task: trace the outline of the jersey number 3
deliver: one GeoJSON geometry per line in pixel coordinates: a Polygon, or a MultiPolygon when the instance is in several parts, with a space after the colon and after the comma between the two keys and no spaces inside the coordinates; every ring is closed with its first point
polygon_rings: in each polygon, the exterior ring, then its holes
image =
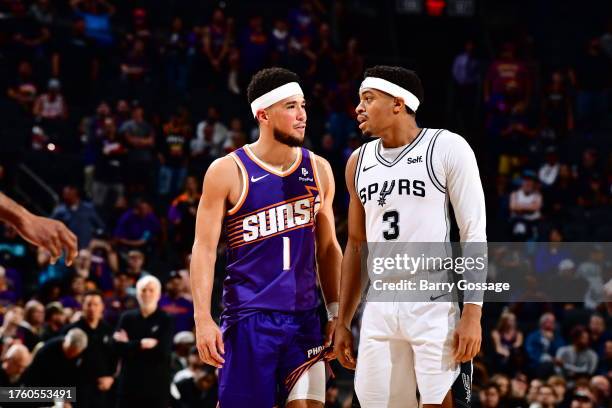
{"type": "Polygon", "coordinates": [[[383,237],[387,240],[396,240],[399,236],[399,214],[396,210],[392,210],[384,213],[382,219],[383,217],[383,222],[389,222],[388,229],[383,231],[383,237]]]}

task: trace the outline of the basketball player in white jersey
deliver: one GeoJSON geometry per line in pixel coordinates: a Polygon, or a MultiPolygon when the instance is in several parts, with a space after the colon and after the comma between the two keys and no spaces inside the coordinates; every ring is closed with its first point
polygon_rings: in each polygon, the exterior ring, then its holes
{"type": "Polygon", "coordinates": [[[484,195],[474,154],[467,142],[460,136],[443,129],[418,128],[414,115],[423,98],[422,84],[414,72],[400,67],[378,66],[366,70],[360,89],[360,102],[356,110],[361,131],[375,139],[354,152],[347,163],[346,182],[350,195],[349,218],[349,237],[342,264],[339,318],[335,334],[335,352],[342,365],[355,370],[355,390],[362,407],[372,408],[385,407],[437,407],[468,406],[471,392],[471,359],[479,352],[481,341],[481,303],[465,303],[461,314],[457,302],[368,302],[364,307],[357,362],[354,356],[350,324],[360,300],[361,290],[361,252],[363,243],[402,242],[449,242],[449,226],[448,203],[452,204],[460,231],[461,242],[486,242],[484,195]]]}

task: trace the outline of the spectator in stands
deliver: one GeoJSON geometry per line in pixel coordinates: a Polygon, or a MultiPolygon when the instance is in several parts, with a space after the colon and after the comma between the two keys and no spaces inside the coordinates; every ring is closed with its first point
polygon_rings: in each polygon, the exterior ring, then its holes
{"type": "Polygon", "coordinates": [[[113,280],[114,289],[112,293],[105,297],[105,314],[104,318],[112,327],[116,326],[120,316],[122,313],[128,310],[133,309],[138,306],[137,299],[132,295],[128,291],[132,284],[132,280],[126,271],[119,270],[115,274],[113,280]]]}
{"type": "Polygon", "coordinates": [[[556,358],[561,369],[565,377],[570,379],[574,379],[579,375],[585,374],[590,375],[594,373],[597,367],[598,361],[597,355],[593,350],[589,348],[589,334],[585,327],[581,326],[576,326],[571,333],[572,344],[561,347],[557,350],[556,358]]]}
{"type": "Polygon", "coordinates": [[[523,344],[523,333],[517,328],[516,317],[512,312],[503,312],[500,318],[496,329],[491,332],[491,336],[495,349],[495,366],[498,371],[510,374],[516,367],[521,349],[523,344]]]}
{"type": "Polygon", "coordinates": [[[120,246],[120,250],[124,251],[128,250],[135,249],[145,252],[148,252],[160,233],[161,229],[160,221],[155,214],[149,201],[141,197],[132,209],[127,210],[120,218],[114,232],[114,236],[120,246]]]}
{"type": "Polygon", "coordinates": [[[121,359],[121,371],[119,375],[117,388],[118,408],[140,406],[166,408],[168,404],[168,392],[170,385],[170,363],[169,358],[172,346],[172,336],[173,330],[171,318],[157,307],[161,291],[161,285],[158,279],[150,275],[140,279],[137,284],[137,295],[140,309],[125,312],[121,318],[114,336],[115,343],[121,359]]]}
{"type": "Polygon", "coordinates": [[[545,188],[554,185],[557,179],[561,165],[556,149],[551,146],[546,149],[545,156],[545,161],[540,168],[538,172],[538,176],[539,180],[545,188]]]}
{"type": "Polygon", "coordinates": [[[56,48],[51,60],[53,76],[61,79],[65,89],[67,100],[72,103],[82,103],[86,101],[90,98],[92,87],[98,77],[99,65],[99,61],[95,51],[94,42],[85,35],[86,23],[82,17],[77,17],[73,21],[70,35],[58,37],[56,48]]]}
{"type": "Polygon", "coordinates": [[[174,349],[171,358],[171,367],[172,377],[174,378],[175,374],[189,367],[189,354],[195,343],[195,337],[192,331],[181,331],[174,334],[173,341],[174,349]]]}
{"type": "Polygon", "coordinates": [[[129,96],[134,96],[140,99],[146,100],[147,92],[146,87],[150,82],[149,74],[151,67],[151,63],[146,52],[145,40],[136,37],[130,49],[124,58],[120,66],[122,82],[125,87],[124,95],[129,96]]]}
{"type": "Polygon", "coordinates": [[[497,385],[493,383],[489,383],[482,388],[479,394],[480,400],[480,406],[483,408],[500,408],[500,394],[499,389],[497,385]]]}
{"type": "Polygon", "coordinates": [[[263,18],[258,15],[254,15],[249,18],[248,25],[241,34],[238,42],[240,50],[242,66],[246,76],[250,77],[264,66],[267,61],[269,50],[269,39],[267,34],[263,28],[263,18]]]}
{"type": "Polygon", "coordinates": [[[538,392],[537,398],[536,400],[541,408],[554,408],[557,404],[556,405],[557,397],[553,387],[544,383],[543,385],[539,387],[538,392]]]}
{"type": "MultiPolygon", "coordinates": [[[[189,350],[187,357],[186,367],[182,369],[177,372],[176,373],[173,378],[173,385],[175,385],[179,382],[187,378],[193,378],[194,374],[196,370],[204,365],[200,359],[197,347],[193,346],[189,350]]],[[[175,338],[176,341],[176,335],[175,338]]]]}
{"type": "Polygon", "coordinates": [[[29,300],[24,307],[24,318],[21,322],[16,335],[31,352],[40,340],[40,336],[43,324],[44,324],[45,310],[43,304],[36,300],[29,300]]]}
{"type": "Polygon", "coordinates": [[[110,17],[115,13],[115,6],[104,0],[75,0],[70,2],[75,14],[83,19],[85,24],[85,34],[97,42],[100,46],[109,46],[113,40],[110,17]]]}
{"type": "Polygon", "coordinates": [[[593,310],[597,308],[600,303],[604,301],[604,284],[605,286],[603,264],[605,259],[605,255],[602,246],[597,244],[591,248],[588,259],[583,262],[578,266],[577,273],[588,285],[584,300],[584,307],[587,309],[593,310]]]}
{"type": "Polygon", "coordinates": [[[602,52],[600,42],[598,38],[592,38],[586,43],[585,52],[578,60],[576,64],[575,74],[575,80],[577,89],[576,102],[576,118],[579,125],[585,130],[590,131],[599,125],[603,115],[607,112],[608,103],[607,100],[607,92],[610,88],[611,82],[611,74],[612,70],[610,60],[602,52]]]}
{"type": "Polygon", "coordinates": [[[14,386],[19,384],[22,374],[30,364],[31,360],[31,355],[27,347],[21,344],[12,344],[3,355],[2,360],[2,365],[0,371],[0,386],[5,387],[14,386]]]}
{"type": "Polygon", "coordinates": [[[186,31],[184,25],[183,19],[176,15],[172,20],[170,32],[166,34],[163,44],[163,56],[165,64],[165,71],[168,90],[178,96],[185,93],[187,87],[188,71],[188,47],[189,45],[186,31]]]}
{"type": "Polygon", "coordinates": [[[68,114],[66,101],[60,91],[61,89],[59,79],[53,78],[48,81],[47,92],[39,96],[36,100],[33,109],[34,116],[47,128],[51,127],[56,124],[67,119],[68,114]]]}
{"type": "Polygon", "coordinates": [[[192,331],[194,324],[193,315],[194,311],[193,307],[193,303],[189,300],[181,296],[182,290],[182,278],[177,271],[172,271],[166,283],[166,293],[161,296],[158,307],[172,317],[174,321],[175,334],[182,331],[192,331]]]}
{"type": "Polygon", "coordinates": [[[517,59],[516,54],[516,45],[511,42],[506,42],[502,47],[499,56],[491,65],[488,70],[484,84],[484,97],[485,103],[494,103],[499,99],[504,99],[507,88],[509,84],[516,87],[518,98],[523,104],[528,105],[531,97],[531,81],[530,74],[525,64],[517,59]]]}
{"type": "Polygon", "coordinates": [[[605,349],[605,345],[607,341],[612,340],[612,334],[608,329],[607,331],[605,320],[602,315],[598,314],[593,314],[590,319],[588,328],[590,336],[590,343],[592,346],[593,350],[597,353],[599,358],[603,357],[605,349]]]}
{"type": "Polygon", "coordinates": [[[528,386],[528,380],[526,375],[519,372],[511,379],[510,386],[510,394],[507,400],[507,406],[526,408],[528,406],[527,402],[526,397],[528,386]]]}
{"type": "Polygon", "coordinates": [[[69,289],[68,294],[62,297],[60,301],[63,306],[71,309],[74,311],[81,310],[85,292],[86,292],[86,283],[85,278],[79,275],[76,275],[72,277],[69,289]]]}
{"type": "Polygon", "coordinates": [[[54,210],[52,214],[52,218],[63,222],[77,237],[79,248],[87,248],[96,231],[105,228],[104,223],[91,203],[82,201],[78,188],[74,185],[68,185],[63,188],[62,193],[63,204],[58,205],[54,210]]]}
{"type": "Polygon", "coordinates": [[[51,25],[54,21],[56,17],[56,11],[52,7],[49,0],[36,0],[30,7],[28,12],[35,20],[41,24],[46,25],[51,25]]]}
{"type": "Polygon", "coordinates": [[[94,178],[92,190],[92,201],[98,207],[108,208],[119,197],[124,196],[125,190],[123,171],[126,167],[125,159],[127,152],[127,148],[124,143],[119,137],[114,119],[110,117],[105,118],[102,126],[101,143],[95,144],[99,147],[95,155],[96,156],[94,178]]]}
{"type": "Polygon", "coordinates": [[[208,167],[211,162],[222,155],[224,145],[229,137],[229,131],[225,125],[220,122],[220,116],[218,108],[215,105],[208,108],[207,118],[198,124],[196,130],[196,137],[190,143],[191,155],[193,160],[192,167],[199,172],[208,167]]]}
{"type": "Polygon", "coordinates": [[[151,274],[146,270],[144,269],[145,263],[145,255],[142,251],[136,250],[130,250],[127,255],[127,262],[126,271],[128,275],[132,280],[134,285],[140,278],[151,274]]]}
{"type": "Polygon", "coordinates": [[[185,189],[183,193],[173,200],[168,212],[168,219],[170,226],[171,239],[176,248],[184,254],[189,253],[194,240],[195,230],[195,218],[201,195],[200,188],[200,183],[197,177],[193,176],[188,176],[185,182],[185,189]]]}
{"type": "Polygon", "coordinates": [[[610,406],[611,401],[611,397],[610,380],[606,377],[602,375],[597,375],[592,377],[590,381],[590,386],[593,392],[596,404],[596,406],[603,407],[610,406]]]}
{"type": "Polygon", "coordinates": [[[32,65],[27,61],[21,61],[17,66],[16,78],[8,85],[7,96],[23,108],[28,113],[32,112],[33,106],[37,95],[38,89],[34,78],[32,65]]]}
{"type": "Polygon", "coordinates": [[[549,385],[553,389],[556,400],[556,404],[560,406],[569,406],[569,396],[567,390],[567,382],[563,377],[554,375],[550,377],[547,381],[547,385],[549,385]]]}
{"type": "Polygon", "coordinates": [[[558,70],[552,73],[550,80],[544,92],[544,96],[542,102],[542,110],[541,112],[543,125],[553,130],[555,138],[563,139],[569,131],[573,130],[574,126],[574,109],[572,99],[566,83],[567,81],[562,72],[558,70]]]}
{"type": "Polygon", "coordinates": [[[482,79],[482,73],[481,62],[475,55],[476,46],[474,41],[470,39],[465,42],[463,51],[455,57],[452,66],[452,75],[454,82],[454,105],[457,109],[455,117],[462,122],[460,126],[473,126],[476,119],[475,114],[479,99],[479,86],[482,79]]]}
{"type": "Polygon", "coordinates": [[[506,375],[502,374],[496,374],[491,377],[490,382],[491,382],[497,385],[499,392],[500,404],[505,405],[509,397],[510,393],[510,380],[506,375]]]}
{"type": "Polygon", "coordinates": [[[128,176],[126,181],[129,185],[131,192],[138,192],[151,191],[154,184],[155,176],[155,161],[154,150],[156,146],[155,141],[154,128],[145,120],[144,113],[144,109],[140,106],[135,106],[132,111],[131,119],[122,124],[119,132],[124,138],[129,149],[126,157],[127,163],[126,171],[128,176]]]}
{"type": "Polygon", "coordinates": [[[82,365],[83,375],[78,384],[79,406],[85,408],[108,407],[110,403],[110,390],[113,384],[117,361],[112,345],[113,328],[103,319],[104,305],[101,293],[96,291],[85,293],[81,318],[76,322],[66,327],[63,331],[67,332],[74,328],[79,328],[87,335],[88,345],[83,354],[83,361],[82,365]]]}
{"type": "Polygon", "coordinates": [[[514,238],[520,240],[537,238],[538,232],[538,226],[541,215],[541,210],[543,201],[541,193],[538,190],[533,172],[525,172],[520,188],[512,193],[510,197],[510,208],[513,225],[512,228],[512,234],[514,238]]]}
{"type": "Polygon", "coordinates": [[[599,363],[597,373],[603,375],[607,375],[609,378],[612,374],[612,340],[607,340],[604,345],[604,350],[603,357],[599,359],[599,363]]]}
{"type": "Polygon", "coordinates": [[[45,323],[42,328],[41,333],[40,340],[45,342],[61,334],[62,329],[66,322],[66,318],[65,314],[64,309],[61,303],[57,302],[52,302],[47,304],[45,308],[45,323]]]}
{"type": "Polygon", "coordinates": [[[98,237],[93,239],[90,243],[89,250],[91,254],[91,260],[89,268],[90,274],[86,277],[90,280],[93,281],[98,289],[104,292],[110,292],[113,288],[113,273],[117,272],[119,268],[119,261],[118,256],[113,246],[106,240],[104,235],[98,235],[98,237]]]}
{"type": "Polygon", "coordinates": [[[0,328],[0,356],[14,341],[14,340],[19,338],[20,327],[23,320],[24,314],[23,307],[16,305],[10,305],[5,311],[3,318],[2,326],[0,328]]]}
{"type": "Polygon", "coordinates": [[[587,389],[582,389],[576,391],[572,397],[571,401],[570,408],[595,408],[595,401],[593,395],[591,391],[587,389]]]}
{"type": "Polygon", "coordinates": [[[204,26],[202,39],[203,47],[203,51],[208,63],[208,68],[206,72],[210,73],[212,83],[216,82],[222,78],[222,72],[226,66],[228,54],[230,50],[230,45],[233,39],[233,19],[226,17],[222,9],[218,8],[213,11],[210,25],[204,26]]]}
{"type": "Polygon", "coordinates": [[[531,380],[526,397],[527,403],[530,405],[536,402],[538,394],[539,388],[543,385],[543,381],[539,378],[535,378],[531,380]]]}
{"type": "Polygon", "coordinates": [[[159,175],[158,192],[161,196],[174,196],[183,185],[187,172],[187,165],[189,145],[192,130],[190,125],[186,121],[184,115],[179,111],[172,114],[170,118],[163,126],[161,145],[161,152],[159,155],[159,159],[161,166],[159,175]]]}
{"type": "Polygon", "coordinates": [[[197,407],[206,408],[213,408],[217,405],[218,391],[217,377],[215,373],[214,367],[208,366],[203,366],[195,369],[193,377],[183,379],[176,384],[178,407],[183,408],[197,407]]]}
{"type": "Polygon", "coordinates": [[[527,336],[525,344],[525,350],[527,354],[529,366],[533,373],[539,377],[545,377],[547,373],[552,374],[554,357],[558,349],[563,345],[563,341],[557,333],[555,327],[555,316],[551,313],[546,313],[541,316],[539,324],[540,328],[527,336]]]}
{"type": "Polygon", "coordinates": [[[79,358],[87,347],[88,343],[87,335],[81,329],[73,328],[64,335],[52,339],[45,343],[35,354],[31,364],[22,375],[22,382],[25,386],[30,387],[42,386],[49,387],[71,387],[78,383],[82,375],[81,358],[79,358]]]}

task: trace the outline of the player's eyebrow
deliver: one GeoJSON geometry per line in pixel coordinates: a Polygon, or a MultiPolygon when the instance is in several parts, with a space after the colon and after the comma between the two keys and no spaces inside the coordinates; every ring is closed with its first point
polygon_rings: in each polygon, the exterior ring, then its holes
{"type": "Polygon", "coordinates": [[[368,90],[364,91],[361,95],[362,97],[373,96],[374,96],[374,93],[368,90]]]}

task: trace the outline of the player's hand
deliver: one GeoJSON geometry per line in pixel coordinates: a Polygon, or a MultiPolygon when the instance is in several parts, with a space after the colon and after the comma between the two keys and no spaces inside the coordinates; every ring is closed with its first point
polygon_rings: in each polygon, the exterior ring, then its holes
{"type": "Polygon", "coordinates": [[[203,362],[218,368],[221,368],[225,361],[221,354],[224,354],[224,346],[221,331],[216,323],[212,319],[208,319],[196,324],[196,342],[200,358],[203,362]]]}
{"type": "Polygon", "coordinates": [[[480,322],[481,313],[480,306],[470,304],[466,304],[464,308],[464,312],[454,333],[454,358],[456,362],[466,362],[471,360],[477,355],[480,350],[482,334],[480,322]]]}
{"type": "Polygon", "coordinates": [[[111,387],[115,379],[111,376],[102,376],[104,377],[99,377],[97,380],[97,385],[99,390],[102,391],[108,391],[111,387]]]}
{"type": "Polygon", "coordinates": [[[141,338],[140,344],[142,349],[145,350],[154,348],[158,343],[158,340],[153,338],[143,338],[142,340],[141,338]]]}
{"type": "Polygon", "coordinates": [[[128,336],[126,331],[122,329],[123,330],[117,331],[113,334],[113,339],[118,342],[128,342],[129,340],[128,336]]]}
{"type": "MultiPolygon", "coordinates": [[[[328,347],[333,344],[334,335],[337,323],[337,318],[333,318],[333,319],[328,321],[326,325],[325,332],[324,347],[328,347]]],[[[330,357],[329,355],[330,359],[334,359],[335,357],[335,351],[330,357]]]]}
{"type": "Polygon", "coordinates": [[[352,333],[348,328],[341,324],[336,326],[334,337],[334,352],[336,357],[343,367],[348,369],[355,370],[356,366],[356,360],[353,351],[353,337],[352,333]]]}
{"type": "Polygon", "coordinates": [[[66,254],[65,262],[68,267],[72,264],[78,253],[77,238],[62,222],[44,217],[29,214],[20,222],[15,225],[17,232],[27,241],[48,251],[51,255],[51,264],[53,264],[61,257],[62,251],[66,254]]]}

